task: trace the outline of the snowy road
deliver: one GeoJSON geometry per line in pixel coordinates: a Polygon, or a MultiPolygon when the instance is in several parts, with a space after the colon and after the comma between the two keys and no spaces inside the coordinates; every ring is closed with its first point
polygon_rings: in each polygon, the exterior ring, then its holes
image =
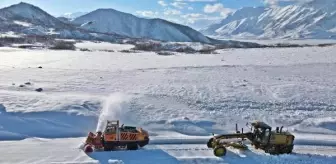
{"type": "Polygon", "coordinates": [[[159,163],[163,164],[174,163],[256,163],[276,163],[319,163],[323,160],[323,164],[333,164],[336,160],[336,151],[335,147],[325,146],[306,146],[300,145],[295,147],[294,154],[288,155],[274,156],[266,155],[263,151],[251,149],[246,151],[240,151],[230,148],[226,156],[222,158],[218,158],[213,155],[211,149],[206,148],[206,144],[171,144],[167,145],[163,144],[156,145],[156,144],[149,145],[142,149],[137,151],[124,151],[110,152],[94,153],[88,155],[82,152],[79,148],[83,138],[53,139],[47,139],[31,138],[20,141],[10,141],[0,142],[0,150],[2,153],[0,159],[1,164],[19,163],[20,164],[30,163],[37,164],[68,164],[73,163],[82,164],[109,163],[135,163],[159,163]]]}

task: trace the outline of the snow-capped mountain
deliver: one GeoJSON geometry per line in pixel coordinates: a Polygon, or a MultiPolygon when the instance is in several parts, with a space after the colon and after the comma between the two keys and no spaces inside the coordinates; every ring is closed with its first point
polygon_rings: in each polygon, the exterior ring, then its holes
{"type": "Polygon", "coordinates": [[[21,34],[36,35],[53,35],[62,38],[85,39],[100,39],[112,41],[122,36],[117,35],[107,34],[103,34],[81,29],[75,27],[74,25],[68,24],[54,17],[41,9],[40,8],[30,4],[21,2],[21,3],[9,6],[0,10],[0,21],[1,19],[0,28],[0,32],[13,32],[21,34]]]}
{"type": "MultiPolygon", "coordinates": [[[[139,18],[133,15],[121,12],[111,9],[99,9],[79,17],[72,21],[64,17],[58,19],[44,11],[38,7],[30,4],[21,2],[21,3],[9,6],[0,10],[0,18],[1,22],[0,27],[0,32],[9,32],[11,31],[24,34],[43,35],[56,35],[63,38],[90,39],[94,39],[115,40],[115,38],[143,38],[168,41],[183,42],[193,42],[212,43],[216,41],[216,40],[207,37],[195,30],[189,27],[173,23],[160,19],[149,19],[139,18]]],[[[70,17],[77,14],[69,14],[66,16],[70,17]]]]}
{"type": "Polygon", "coordinates": [[[160,19],[150,19],[140,18],[130,14],[121,12],[113,9],[99,9],[92,12],[77,18],[72,22],[83,28],[88,30],[95,31],[105,33],[115,33],[131,37],[140,38],[149,38],[159,40],[167,41],[190,42],[199,42],[210,43],[212,39],[210,39],[199,32],[189,27],[177,24],[160,19]]]}
{"type": "Polygon", "coordinates": [[[313,0],[313,1],[281,7],[271,7],[273,8],[257,7],[254,8],[250,7],[243,8],[233,13],[219,23],[212,25],[205,29],[200,30],[203,34],[220,38],[225,38],[229,37],[236,38],[294,38],[292,39],[301,38],[332,39],[336,39],[336,0],[313,0]]]}
{"type": "Polygon", "coordinates": [[[19,35],[28,35],[51,36],[59,38],[74,39],[99,40],[110,41],[124,41],[125,39],[138,40],[158,40],[178,42],[195,42],[228,45],[225,47],[254,47],[259,45],[248,43],[229,41],[220,41],[205,36],[199,32],[189,27],[173,23],[160,19],[149,19],[139,18],[133,15],[121,12],[111,9],[99,9],[97,10],[82,16],[72,21],[68,21],[65,17],[58,19],[49,14],[38,7],[32,5],[27,3],[20,3],[1,9],[0,10],[0,34],[5,33],[13,33],[19,35]]]}
{"type": "Polygon", "coordinates": [[[29,34],[46,35],[53,34],[56,28],[59,29],[64,29],[70,27],[70,25],[65,24],[56,18],[45,12],[39,8],[35,6],[25,3],[21,3],[14,5],[1,9],[0,10],[0,18],[2,21],[0,25],[0,31],[3,32],[13,31],[18,33],[29,34]]]}
{"type": "Polygon", "coordinates": [[[15,20],[15,21],[28,22],[31,24],[40,25],[42,25],[46,27],[57,28],[63,28],[68,26],[46,12],[35,6],[25,3],[21,2],[21,3],[4,8],[0,10],[0,17],[4,20],[9,22],[15,20]]]}

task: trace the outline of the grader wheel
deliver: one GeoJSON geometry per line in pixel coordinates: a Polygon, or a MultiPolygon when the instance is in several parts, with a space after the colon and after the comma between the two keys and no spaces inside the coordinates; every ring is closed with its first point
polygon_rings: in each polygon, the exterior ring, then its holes
{"type": "Polygon", "coordinates": [[[225,147],[223,146],[216,146],[214,149],[214,155],[218,157],[221,157],[226,155],[226,151],[227,151],[225,147]]]}
{"type": "Polygon", "coordinates": [[[264,151],[266,152],[264,153],[268,153],[272,155],[279,155],[280,153],[280,151],[278,147],[273,145],[273,146],[266,147],[264,151]]]}
{"type": "Polygon", "coordinates": [[[293,145],[289,146],[287,146],[285,150],[287,151],[285,153],[289,154],[292,153],[293,147],[293,145]]]}
{"type": "Polygon", "coordinates": [[[207,143],[207,147],[209,148],[213,148],[212,141],[213,143],[214,138],[213,138],[209,139],[209,141],[207,143]]]}

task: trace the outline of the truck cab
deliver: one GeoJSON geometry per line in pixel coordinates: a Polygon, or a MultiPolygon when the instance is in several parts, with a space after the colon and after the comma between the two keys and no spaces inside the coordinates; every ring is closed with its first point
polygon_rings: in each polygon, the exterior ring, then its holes
{"type": "Polygon", "coordinates": [[[119,130],[120,132],[119,127],[119,120],[115,121],[107,121],[107,122],[103,135],[104,141],[115,141],[119,140],[120,135],[119,130]]]}
{"type": "Polygon", "coordinates": [[[124,126],[123,123],[120,127],[119,120],[113,120],[111,121],[107,121],[103,134],[103,138],[102,141],[104,145],[105,150],[109,151],[114,149],[117,147],[125,147],[130,150],[135,150],[139,148],[137,147],[142,147],[148,144],[149,142],[149,135],[147,131],[139,127],[128,126],[124,126]]]}

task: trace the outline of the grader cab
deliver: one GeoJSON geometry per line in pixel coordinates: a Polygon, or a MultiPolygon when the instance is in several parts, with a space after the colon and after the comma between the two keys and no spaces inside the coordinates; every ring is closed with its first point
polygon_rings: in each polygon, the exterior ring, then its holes
{"type": "Polygon", "coordinates": [[[295,137],[291,133],[282,131],[283,126],[282,128],[276,127],[276,131],[272,131],[272,127],[263,122],[256,121],[252,123],[250,129],[252,131],[244,133],[242,128],[242,131],[238,131],[238,127],[236,123],[236,133],[230,134],[218,135],[213,137],[208,141],[207,146],[214,149],[214,154],[217,156],[224,156],[226,153],[226,147],[233,146],[231,147],[242,149],[247,149],[247,146],[242,142],[247,139],[248,139],[255,148],[264,150],[265,152],[273,155],[280,154],[291,153],[293,149],[293,142],[295,137]],[[224,141],[230,139],[234,139],[232,138],[240,139],[242,141],[230,143],[224,141]]]}

